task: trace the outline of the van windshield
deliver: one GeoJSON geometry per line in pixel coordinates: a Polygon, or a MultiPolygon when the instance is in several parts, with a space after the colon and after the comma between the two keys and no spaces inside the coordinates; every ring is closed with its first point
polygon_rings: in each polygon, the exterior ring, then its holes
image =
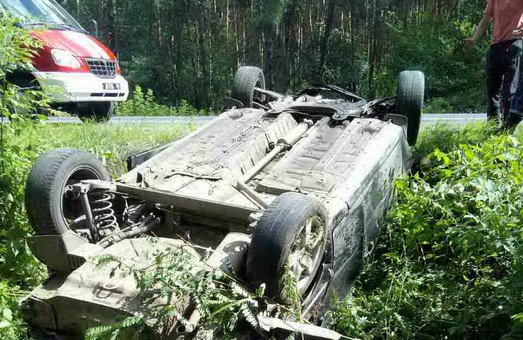
{"type": "Polygon", "coordinates": [[[0,9],[7,11],[16,17],[22,20],[22,24],[25,26],[47,26],[54,29],[58,29],[71,30],[85,32],[78,22],[58,4],[52,0],[0,0],[0,9]]]}

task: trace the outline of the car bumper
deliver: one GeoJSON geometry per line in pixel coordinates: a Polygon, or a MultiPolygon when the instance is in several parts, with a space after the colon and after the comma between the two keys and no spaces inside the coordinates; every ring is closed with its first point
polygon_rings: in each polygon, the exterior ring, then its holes
{"type": "Polygon", "coordinates": [[[44,92],[57,102],[94,102],[123,101],[127,100],[129,92],[128,82],[120,75],[112,79],[106,79],[98,77],[91,73],[75,73],[53,72],[35,72],[32,74],[36,77],[44,92]],[[108,90],[104,89],[104,84],[117,84],[118,90],[108,90]]]}

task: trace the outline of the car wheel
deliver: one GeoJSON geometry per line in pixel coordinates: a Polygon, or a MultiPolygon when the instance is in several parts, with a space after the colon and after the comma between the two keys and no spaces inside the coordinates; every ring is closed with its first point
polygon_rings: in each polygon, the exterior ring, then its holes
{"type": "Polygon", "coordinates": [[[259,220],[253,234],[247,257],[247,265],[246,272],[249,282],[257,286],[266,283],[266,295],[281,302],[288,303],[286,295],[284,282],[286,275],[290,274],[296,283],[302,298],[312,285],[324,257],[326,246],[326,214],[321,204],[315,198],[296,193],[285,193],[276,198],[265,211],[259,220]]]}
{"type": "Polygon", "coordinates": [[[263,96],[257,96],[255,88],[260,88],[265,89],[265,80],[263,72],[259,67],[243,66],[238,69],[234,78],[231,96],[234,99],[240,101],[243,105],[243,107],[252,108],[256,99],[260,99],[263,100],[263,96]]]}
{"type": "Polygon", "coordinates": [[[68,195],[66,188],[70,185],[77,183],[83,180],[104,180],[109,181],[110,177],[102,163],[89,153],[72,149],[57,149],[45,153],[39,157],[32,168],[27,181],[26,188],[25,205],[30,224],[38,235],[60,235],[70,230],[69,226],[74,220],[83,215],[83,211],[80,199],[74,199],[68,195]]]}
{"type": "Polygon", "coordinates": [[[106,122],[110,120],[112,116],[115,109],[115,105],[114,102],[97,102],[95,103],[88,103],[83,107],[78,107],[78,116],[82,121],[86,121],[93,120],[97,122],[106,122]]]}
{"type": "Polygon", "coordinates": [[[408,118],[407,139],[410,145],[415,145],[420,129],[421,115],[424,102],[425,82],[425,77],[422,71],[404,71],[399,74],[397,89],[396,109],[397,113],[404,115],[408,118]]]}

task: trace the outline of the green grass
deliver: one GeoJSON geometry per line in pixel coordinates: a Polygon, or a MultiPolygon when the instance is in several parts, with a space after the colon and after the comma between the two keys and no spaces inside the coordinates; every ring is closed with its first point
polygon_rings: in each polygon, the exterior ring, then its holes
{"type": "Polygon", "coordinates": [[[146,123],[130,124],[97,124],[93,123],[75,124],[60,124],[44,123],[43,125],[32,127],[28,126],[17,136],[12,136],[19,146],[33,150],[35,157],[48,150],[58,148],[73,148],[90,152],[103,161],[111,173],[116,176],[126,171],[125,164],[126,158],[131,155],[171,141],[184,135],[196,127],[194,123],[184,124],[177,123],[163,124],[146,123]]]}
{"type": "Polygon", "coordinates": [[[205,110],[197,109],[188,102],[182,99],[176,106],[163,105],[158,103],[152,90],[150,89],[144,90],[139,86],[135,86],[130,98],[126,101],[119,104],[116,111],[118,116],[184,116],[207,115],[211,114],[211,110],[205,110]]]}
{"type": "Polygon", "coordinates": [[[473,123],[464,125],[460,124],[438,123],[425,126],[422,129],[415,147],[413,148],[415,157],[415,161],[420,161],[436,149],[443,151],[449,151],[457,145],[462,144],[475,144],[483,142],[489,138],[493,133],[494,127],[484,123],[473,123]]]}

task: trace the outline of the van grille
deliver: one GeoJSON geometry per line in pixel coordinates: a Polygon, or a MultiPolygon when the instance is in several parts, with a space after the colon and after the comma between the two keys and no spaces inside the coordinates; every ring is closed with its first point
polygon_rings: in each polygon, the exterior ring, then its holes
{"type": "Polygon", "coordinates": [[[97,76],[103,78],[116,78],[116,61],[104,59],[85,58],[85,60],[89,67],[91,72],[97,76]]]}

